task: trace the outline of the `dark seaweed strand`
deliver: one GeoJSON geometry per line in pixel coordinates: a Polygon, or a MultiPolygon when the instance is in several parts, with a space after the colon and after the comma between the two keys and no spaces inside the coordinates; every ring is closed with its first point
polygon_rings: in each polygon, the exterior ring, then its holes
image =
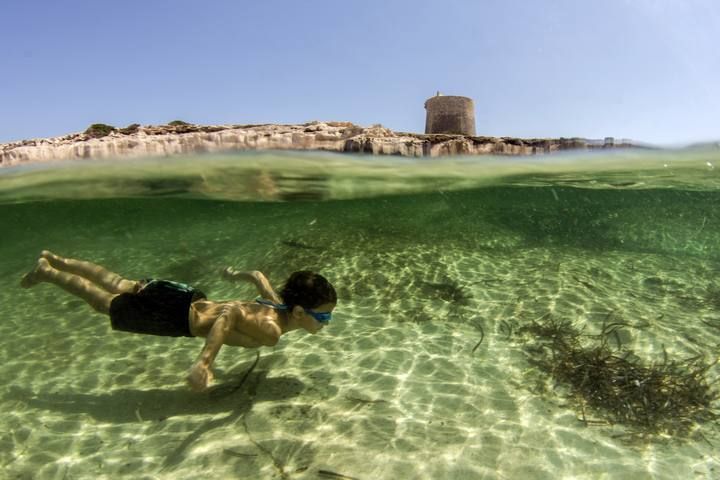
{"type": "Polygon", "coordinates": [[[507,334],[506,339],[509,339],[512,335],[512,325],[508,322],[506,320],[502,320],[501,323],[501,325],[505,327],[507,330],[507,334]]]}
{"type": "Polygon", "coordinates": [[[253,363],[249,369],[244,373],[242,377],[238,383],[234,385],[222,386],[214,388],[209,394],[211,398],[218,398],[225,397],[232,394],[238,390],[242,387],[249,376],[258,364],[260,356],[259,352],[256,352],[256,357],[253,363]]]}
{"type": "Polygon", "coordinates": [[[707,381],[705,375],[710,367],[716,363],[706,364],[701,355],[682,361],[670,360],[665,351],[662,364],[642,365],[639,361],[627,359],[635,356],[631,353],[611,349],[607,337],[625,326],[620,322],[604,325],[601,334],[596,336],[597,344],[588,346],[580,343],[581,333],[570,321],[554,319],[547,314],[517,331],[533,335],[533,340],[528,349],[534,363],[552,375],[558,382],[568,385],[580,411],[582,421],[587,425],[602,423],[588,420],[586,416],[586,407],[604,417],[607,422],[627,425],[637,433],[646,434],[666,434],[681,436],[688,435],[696,424],[718,419],[718,415],[711,407],[720,397],[707,381]]]}
{"type": "Polygon", "coordinates": [[[476,325],[480,331],[481,336],[479,341],[477,343],[473,348],[471,354],[474,354],[475,352],[482,343],[485,337],[484,329],[481,327],[483,326],[478,323],[476,325]]]}
{"type": "Polygon", "coordinates": [[[355,477],[353,477],[342,474],[327,470],[320,469],[319,471],[318,469],[318,474],[325,477],[338,479],[345,480],[359,480],[355,477]]]}

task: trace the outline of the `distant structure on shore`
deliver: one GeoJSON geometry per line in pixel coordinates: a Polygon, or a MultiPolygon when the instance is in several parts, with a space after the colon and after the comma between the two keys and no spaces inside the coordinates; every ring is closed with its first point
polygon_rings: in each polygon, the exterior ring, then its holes
{"type": "Polygon", "coordinates": [[[425,134],[451,134],[476,136],[475,123],[474,104],[473,100],[467,97],[459,96],[445,96],[437,92],[436,96],[429,98],[424,105],[427,112],[426,119],[425,134]]]}

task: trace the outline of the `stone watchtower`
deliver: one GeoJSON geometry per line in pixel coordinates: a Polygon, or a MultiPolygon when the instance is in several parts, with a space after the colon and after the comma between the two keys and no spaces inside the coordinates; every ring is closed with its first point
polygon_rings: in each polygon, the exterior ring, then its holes
{"type": "Polygon", "coordinates": [[[429,98],[424,105],[427,111],[426,120],[425,134],[454,134],[476,136],[475,125],[474,103],[471,98],[459,96],[442,96],[439,91],[436,96],[429,98]]]}

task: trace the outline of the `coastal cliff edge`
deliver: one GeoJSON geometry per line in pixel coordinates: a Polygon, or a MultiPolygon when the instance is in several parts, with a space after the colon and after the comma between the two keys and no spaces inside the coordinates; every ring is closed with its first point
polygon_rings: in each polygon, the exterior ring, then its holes
{"type": "Polygon", "coordinates": [[[593,140],[578,138],[534,139],[434,134],[422,134],[395,132],[380,125],[363,127],[347,122],[316,122],[288,125],[277,124],[204,126],[188,124],[153,126],[133,126],[134,128],[115,129],[101,136],[86,133],[75,133],[60,137],[17,141],[0,145],[0,168],[31,163],[83,159],[133,158],[184,155],[198,153],[257,150],[311,150],[419,157],[424,156],[467,155],[524,155],[545,154],[566,150],[586,150],[604,148],[628,148],[638,146],[625,142],[616,143],[613,139],[593,140]]]}

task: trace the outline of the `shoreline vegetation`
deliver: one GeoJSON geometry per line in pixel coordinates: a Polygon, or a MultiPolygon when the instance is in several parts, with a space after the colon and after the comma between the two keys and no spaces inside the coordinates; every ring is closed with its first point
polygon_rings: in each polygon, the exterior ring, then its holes
{"type": "Polygon", "coordinates": [[[161,157],[213,152],[275,150],[307,150],[418,157],[429,157],[451,155],[534,155],[571,150],[590,150],[614,148],[652,148],[647,145],[609,137],[599,140],[579,138],[520,138],[396,132],[380,125],[362,127],[349,122],[324,122],[316,121],[300,124],[214,125],[198,125],[179,120],[175,120],[164,125],[146,125],[132,124],[125,127],[116,127],[105,124],[93,124],[83,132],[57,137],[25,140],[0,144],[0,167],[5,167],[40,162],[86,159],[161,157]]]}

